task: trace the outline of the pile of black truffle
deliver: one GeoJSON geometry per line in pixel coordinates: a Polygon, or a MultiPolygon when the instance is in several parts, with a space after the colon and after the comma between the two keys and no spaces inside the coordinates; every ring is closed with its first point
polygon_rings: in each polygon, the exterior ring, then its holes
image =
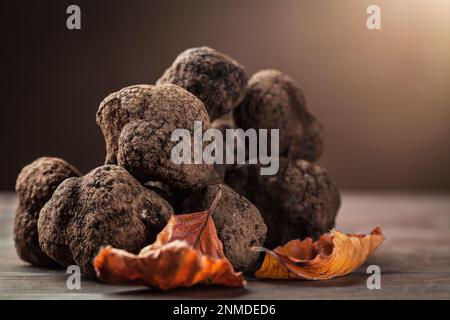
{"type": "Polygon", "coordinates": [[[49,157],[40,158],[23,168],[18,177],[16,187],[19,199],[15,220],[14,236],[18,254],[23,260],[39,266],[59,266],[79,265],[82,271],[94,276],[92,260],[101,246],[108,245],[137,253],[141,248],[154,241],[157,234],[166,224],[171,214],[195,212],[208,209],[221,184],[223,196],[212,217],[224,247],[224,253],[236,270],[247,272],[255,270],[260,254],[251,250],[253,246],[275,247],[293,239],[311,236],[315,238],[333,227],[340,202],[338,189],[325,170],[314,163],[323,151],[322,125],[307,110],[303,93],[295,81],[277,70],[260,70],[249,79],[243,67],[233,59],[211,48],[201,47],[187,50],[180,54],[155,85],[134,85],[111,94],[102,101],[97,113],[97,122],[103,133],[106,144],[106,163],[83,176],[72,166],[63,160],[49,157]],[[280,168],[275,176],[261,176],[258,165],[175,164],[171,159],[171,150],[178,142],[170,140],[172,130],[184,128],[194,133],[194,121],[203,121],[203,132],[212,127],[224,129],[229,127],[263,129],[280,128],[280,168]],[[232,120],[225,123],[223,117],[232,120]]]}

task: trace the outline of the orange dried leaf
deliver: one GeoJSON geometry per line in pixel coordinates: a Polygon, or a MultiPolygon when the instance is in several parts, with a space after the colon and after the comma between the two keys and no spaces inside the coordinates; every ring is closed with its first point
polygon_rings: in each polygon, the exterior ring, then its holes
{"type": "Polygon", "coordinates": [[[222,243],[218,237],[214,223],[208,211],[205,211],[196,213],[179,215],[173,215],[166,226],[158,235],[156,241],[152,244],[144,248],[141,252],[142,254],[148,251],[157,249],[163,245],[176,240],[183,240],[203,254],[215,259],[224,258],[222,243]]]}
{"type": "Polygon", "coordinates": [[[141,284],[166,290],[181,286],[188,287],[198,283],[223,285],[233,287],[245,287],[245,281],[241,273],[235,272],[232,266],[223,253],[223,246],[217,235],[211,215],[221,195],[220,190],[211,207],[208,211],[182,215],[172,216],[166,226],[158,235],[154,243],[142,249],[138,256],[128,252],[110,247],[102,248],[94,260],[94,266],[98,278],[105,282],[117,284],[141,284]]]}
{"type": "Polygon", "coordinates": [[[188,287],[200,283],[222,285],[232,287],[242,287],[246,284],[241,273],[236,273],[227,259],[213,259],[207,256],[203,255],[197,250],[193,249],[187,242],[177,240],[164,245],[158,249],[146,251],[145,255],[135,255],[122,250],[109,247],[102,248],[94,261],[94,267],[97,273],[98,278],[106,282],[116,284],[140,284],[165,290],[177,287],[188,287]]]}
{"type": "Polygon", "coordinates": [[[336,230],[322,235],[318,241],[313,242],[311,238],[307,238],[304,240],[292,240],[285,245],[272,250],[261,248],[256,249],[266,251],[265,257],[261,268],[254,274],[258,279],[262,278],[277,279],[298,279],[323,280],[345,275],[354,271],[362,265],[366,260],[384,240],[380,226],[376,227],[369,235],[355,234],[345,234],[336,230]]]}

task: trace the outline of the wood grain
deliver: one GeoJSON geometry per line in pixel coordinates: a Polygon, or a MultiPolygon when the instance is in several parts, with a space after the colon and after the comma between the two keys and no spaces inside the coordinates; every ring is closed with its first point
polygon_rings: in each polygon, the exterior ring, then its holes
{"type": "Polygon", "coordinates": [[[249,278],[247,289],[232,289],[216,287],[197,287],[185,289],[176,289],[165,293],[141,287],[108,285],[83,277],[80,290],[68,290],[66,286],[67,275],[64,269],[46,269],[33,267],[21,261],[15,254],[12,236],[12,222],[16,200],[14,194],[0,192],[0,299],[7,299],[393,299],[450,299],[450,194],[425,195],[421,194],[382,194],[344,193],[343,204],[338,217],[337,225],[343,232],[368,232],[376,225],[382,225],[386,240],[365,265],[356,272],[347,276],[326,281],[257,281],[249,278]],[[368,276],[365,271],[369,264],[381,266],[381,290],[368,290],[366,284],[368,276]]]}

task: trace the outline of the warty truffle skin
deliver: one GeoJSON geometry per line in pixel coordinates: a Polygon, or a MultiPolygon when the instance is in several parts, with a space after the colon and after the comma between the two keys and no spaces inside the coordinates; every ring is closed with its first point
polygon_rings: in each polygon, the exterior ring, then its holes
{"type": "Polygon", "coordinates": [[[16,190],[18,197],[18,204],[14,221],[14,236],[15,246],[18,256],[23,260],[37,266],[57,266],[56,262],[46,255],[41,249],[39,245],[37,224],[39,216],[40,210],[51,197],[58,185],[66,179],[72,177],[76,177],[80,175],[79,171],[62,159],[51,157],[41,157],[23,168],[19,174],[16,183],[16,190]]]}
{"type": "Polygon", "coordinates": [[[173,83],[184,88],[198,97],[204,103],[212,121],[216,119],[232,110],[241,102],[245,95],[247,79],[247,75],[243,66],[233,59],[226,55],[214,49],[205,46],[201,47],[188,49],[178,55],[172,65],[168,68],[157,82],[157,84],[173,83]]]}
{"type": "Polygon", "coordinates": [[[236,126],[243,129],[279,129],[279,152],[280,156],[287,157],[294,159],[303,159],[312,162],[316,161],[321,156],[323,149],[322,125],[307,109],[305,99],[302,91],[298,84],[290,77],[279,71],[270,69],[268,70],[262,70],[256,73],[248,80],[247,93],[242,103],[233,110],[233,115],[236,126]]]}
{"type": "MultiPolygon", "coordinates": [[[[263,245],[266,237],[267,229],[266,225],[258,209],[248,200],[226,185],[222,185],[222,196],[217,206],[212,215],[218,236],[223,245],[225,255],[233,266],[235,270],[245,272],[254,271],[260,254],[251,250],[251,247],[263,245]]],[[[210,207],[219,189],[220,184],[211,184],[202,189],[195,192],[183,202],[183,212],[195,212],[202,211],[210,207]]]]}
{"type": "Polygon", "coordinates": [[[251,165],[232,168],[227,174],[225,180],[229,185],[245,195],[260,210],[268,229],[265,246],[271,249],[284,244],[293,239],[309,237],[316,239],[322,234],[331,230],[334,226],[337,213],[341,203],[339,191],[335,183],[324,168],[303,160],[292,161],[285,158],[280,158],[280,168],[278,174],[273,176],[261,176],[257,166],[251,165]]]}
{"type": "Polygon", "coordinates": [[[97,123],[101,128],[105,138],[107,151],[106,164],[117,164],[125,168],[137,179],[142,182],[153,181],[160,181],[172,185],[183,187],[199,186],[206,181],[212,169],[212,164],[193,164],[194,151],[191,156],[192,164],[175,164],[171,158],[172,148],[180,142],[171,140],[172,132],[176,129],[187,129],[190,133],[192,146],[194,138],[194,121],[202,121],[202,133],[210,128],[209,117],[203,104],[199,99],[184,89],[175,85],[168,84],[166,85],[136,85],[125,88],[106,97],[102,102],[97,113],[97,123]]]}
{"type": "Polygon", "coordinates": [[[41,210],[38,223],[39,241],[42,250],[49,256],[63,266],[77,264],[82,271],[93,277],[96,276],[91,262],[101,246],[110,245],[131,252],[136,253],[145,246],[155,240],[156,236],[166,224],[173,211],[172,207],[156,193],[145,188],[124,169],[115,165],[105,165],[93,170],[83,177],[67,179],[57,188],[52,197],[41,210]]]}

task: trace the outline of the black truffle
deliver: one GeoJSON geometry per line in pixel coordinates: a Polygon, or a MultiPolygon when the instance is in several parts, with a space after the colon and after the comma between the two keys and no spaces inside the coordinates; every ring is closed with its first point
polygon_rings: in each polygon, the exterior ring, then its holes
{"type": "Polygon", "coordinates": [[[202,121],[202,133],[210,127],[209,117],[202,102],[193,95],[182,88],[171,84],[158,86],[144,85],[137,85],[125,88],[106,97],[100,105],[97,115],[97,122],[104,134],[107,150],[106,164],[117,164],[125,168],[137,179],[142,182],[153,181],[158,181],[183,187],[196,186],[200,185],[206,181],[212,169],[212,165],[204,164],[194,164],[194,151],[191,155],[192,164],[177,164],[171,160],[172,148],[180,142],[171,140],[172,132],[176,129],[187,129],[191,136],[191,146],[194,142],[194,121],[202,121]]]}
{"type": "Polygon", "coordinates": [[[216,50],[208,47],[199,47],[185,50],[176,58],[171,67],[169,67],[158,81],[157,84],[173,83],[184,88],[198,97],[205,105],[212,120],[216,119],[230,111],[240,103],[245,95],[247,76],[243,66],[231,58],[216,50]]]}
{"type": "Polygon", "coordinates": [[[293,79],[277,70],[262,70],[253,75],[249,80],[246,97],[240,105],[234,109],[233,114],[236,126],[243,129],[279,129],[280,138],[279,143],[279,150],[280,156],[284,156],[296,159],[304,159],[310,161],[315,161],[321,156],[323,149],[322,126],[316,118],[307,110],[304,96],[299,86],[293,79]]]}
{"type": "Polygon", "coordinates": [[[47,255],[63,266],[75,264],[91,276],[95,275],[92,264],[92,260],[101,246],[109,245],[136,253],[145,246],[155,240],[157,234],[166,224],[173,210],[169,204],[156,193],[145,188],[124,169],[115,165],[106,165],[95,169],[83,177],[67,179],[57,188],[52,197],[42,209],[38,220],[39,242],[42,249],[47,255]]]}
{"type": "MultiPolygon", "coordinates": [[[[222,196],[212,216],[219,238],[222,242],[225,255],[236,270],[245,272],[254,270],[257,261],[259,257],[259,253],[251,250],[251,246],[263,246],[266,236],[267,228],[259,210],[248,200],[226,185],[222,185],[222,196]]],[[[195,192],[183,202],[183,212],[198,212],[210,207],[219,189],[220,184],[211,184],[201,190],[195,192]]]]}
{"type": "Polygon", "coordinates": [[[40,210],[51,197],[58,185],[66,179],[70,177],[75,177],[80,175],[78,170],[63,160],[58,158],[48,157],[41,157],[36,160],[22,169],[18,176],[16,184],[16,190],[18,197],[18,205],[14,221],[14,236],[15,246],[17,253],[21,259],[35,265],[42,266],[54,266],[58,265],[42,251],[39,245],[37,224],[40,210]]]}
{"type": "Polygon", "coordinates": [[[340,195],[337,187],[324,168],[303,160],[291,161],[285,158],[280,158],[280,169],[276,176],[260,176],[258,166],[253,165],[237,166],[228,171],[225,180],[233,188],[245,196],[258,207],[268,228],[265,246],[271,249],[279,245],[283,245],[289,241],[297,238],[302,239],[309,236],[316,239],[321,235],[334,227],[335,220],[340,204],[340,195]]]}

